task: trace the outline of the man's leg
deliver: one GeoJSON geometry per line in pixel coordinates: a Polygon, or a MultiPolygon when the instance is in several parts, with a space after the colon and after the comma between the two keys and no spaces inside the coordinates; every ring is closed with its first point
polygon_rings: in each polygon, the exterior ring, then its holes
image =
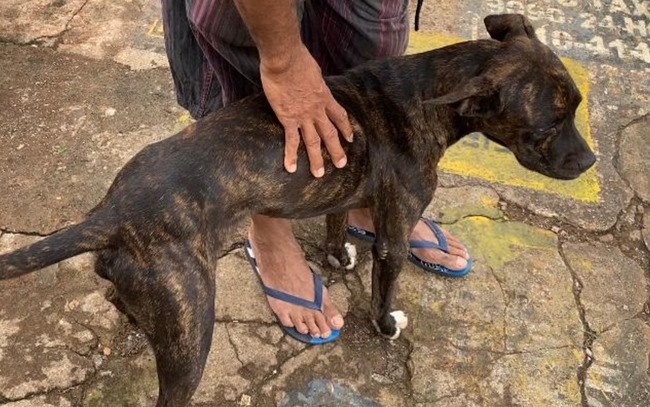
{"type": "MultiPolygon", "coordinates": [[[[408,41],[409,23],[407,5],[407,0],[361,0],[352,2],[337,0],[313,0],[305,3],[305,9],[302,28],[303,39],[326,75],[340,74],[345,70],[372,59],[402,55],[406,49],[408,41]]],[[[459,270],[466,267],[469,255],[464,246],[454,237],[447,232],[443,231],[449,247],[448,253],[435,249],[412,249],[414,255],[427,262],[441,265],[454,270],[459,270]]],[[[348,214],[349,224],[373,232],[374,229],[370,211],[366,210],[350,210],[348,214]]],[[[410,240],[423,240],[437,243],[437,238],[429,226],[420,220],[413,232],[410,240]]]]}
{"type": "MultiPolygon", "coordinates": [[[[203,77],[203,92],[197,99],[195,112],[210,113],[205,107],[224,105],[261,90],[259,75],[259,60],[255,46],[232,0],[189,1],[187,13],[193,36],[200,48],[210,71],[203,77]],[[214,95],[214,86],[220,87],[220,104],[210,102],[209,97],[214,95]]],[[[312,302],[315,294],[312,273],[294,236],[290,222],[283,219],[275,219],[255,214],[250,232],[250,239],[262,280],[266,286],[312,302]]],[[[329,336],[332,329],[341,329],[344,319],[332,304],[326,287],[323,292],[323,313],[272,298],[267,296],[270,306],[283,325],[296,327],[299,332],[324,337],[329,336]]]]}

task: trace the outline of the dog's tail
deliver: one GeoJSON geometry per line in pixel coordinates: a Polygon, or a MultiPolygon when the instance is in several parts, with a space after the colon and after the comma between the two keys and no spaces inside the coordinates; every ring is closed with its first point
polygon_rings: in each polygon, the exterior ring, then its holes
{"type": "Polygon", "coordinates": [[[110,222],[104,222],[100,217],[92,216],[82,222],[59,231],[41,240],[30,245],[0,256],[0,280],[4,280],[17,277],[40,269],[85,252],[101,250],[108,247],[109,239],[112,234],[110,228],[104,227],[110,222]]]}

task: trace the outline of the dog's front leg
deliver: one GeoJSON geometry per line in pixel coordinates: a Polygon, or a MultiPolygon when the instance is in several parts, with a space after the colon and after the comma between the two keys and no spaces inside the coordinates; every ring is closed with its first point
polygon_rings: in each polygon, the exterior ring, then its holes
{"type": "Polygon", "coordinates": [[[354,245],[346,242],[348,219],[347,212],[328,214],[326,217],[326,234],[325,247],[328,262],[332,267],[337,268],[343,267],[347,270],[351,270],[355,265],[356,261],[356,249],[354,245]]]}
{"type": "Polygon", "coordinates": [[[373,247],[372,290],[371,306],[373,322],[380,333],[392,339],[396,339],[400,334],[402,329],[406,328],[408,320],[403,311],[390,311],[394,295],[396,280],[402,268],[407,254],[409,237],[419,218],[421,212],[407,205],[396,207],[395,203],[399,200],[393,200],[389,203],[385,201],[374,208],[373,215],[376,237],[373,247]]]}

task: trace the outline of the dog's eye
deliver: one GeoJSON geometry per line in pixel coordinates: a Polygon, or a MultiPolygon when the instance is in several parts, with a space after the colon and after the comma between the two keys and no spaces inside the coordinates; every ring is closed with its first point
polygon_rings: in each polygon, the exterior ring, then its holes
{"type": "Polygon", "coordinates": [[[551,142],[555,139],[557,134],[558,134],[557,127],[553,126],[545,129],[539,129],[533,133],[533,141],[537,144],[543,144],[545,145],[551,142]]]}
{"type": "Polygon", "coordinates": [[[557,133],[557,128],[555,127],[551,127],[543,132],[544,136],[547,137],[552,137],[556,135],[557,133]]]}
{"type": "Polygon", "coordinates": [[[535,138],[540,139],[545,139],[550,137],[554,137],[557,133],[557,129],[556,124],[552,124],[554,125],[541,129],[537,130],[535,133],[535,138]]]}

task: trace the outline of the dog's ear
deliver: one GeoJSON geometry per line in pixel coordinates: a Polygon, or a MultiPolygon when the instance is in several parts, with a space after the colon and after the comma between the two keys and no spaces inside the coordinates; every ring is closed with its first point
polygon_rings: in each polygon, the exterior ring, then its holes
{"type": "Polygon", "coordinates": [[[466,117],[486,117],[497,113],[500,109],[499,94],[497,86],[491,78],[484,74],[473,78],[469,81],[444,95],[433,99],[425,100],[422,104],[429,105],[451,105],[459,115],[466,117]]]}
{"type": "Polygon", "coordinates": [[[528,19],[522,15],[518,14],[502,14],[500,15],[490,15],[484,18],[484,23],[487,30],[492,38],[501,41],[506,41],[515,37],[521,36],[525,36],[531,39],[537,39],[534,29],[528,19]]]}

